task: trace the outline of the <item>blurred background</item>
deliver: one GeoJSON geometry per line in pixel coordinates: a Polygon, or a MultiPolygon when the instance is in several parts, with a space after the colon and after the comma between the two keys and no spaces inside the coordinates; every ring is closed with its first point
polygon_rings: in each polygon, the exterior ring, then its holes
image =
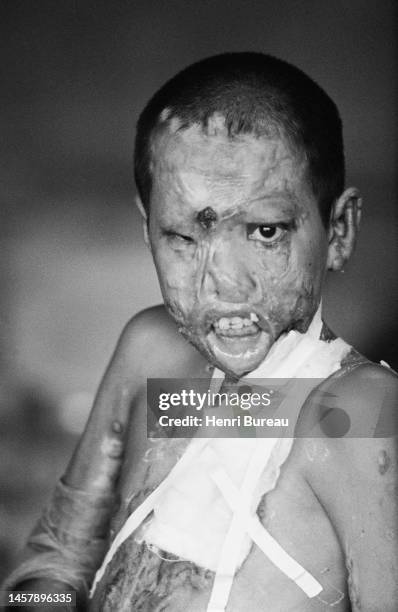
{"type": "Polygon", "coordinates": [[[133,204],[132,154],[135,123],[144,103],[162,83],[185,65],[216,52],[246,50],[265,51],[297,64],[324,87],[340,107],[345,129],[348,182],[362,189],[365,207],[362,232],[355,256],[343,275],[330,276],[325,303],[331,328],[371,358],[398,366],[396,307],[398,290],[397,245],[395,114],[397,80],[395,2],[387,0],[378,3],[365,0],[268,0],[56,0],[1,0],[0,5],[1,83],[1,201],[0,434],[0,579],[8,572],[20,547],[64,467],[86,419],[98,383],[124,323],[138,310],[161,301],[152,264],[141,237],[141,224],[133,204]]]}

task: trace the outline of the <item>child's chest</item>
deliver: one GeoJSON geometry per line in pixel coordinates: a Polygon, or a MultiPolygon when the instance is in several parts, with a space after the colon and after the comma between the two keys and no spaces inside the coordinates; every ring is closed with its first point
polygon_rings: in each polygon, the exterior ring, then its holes
{"type": "MultiPolygon", "coordinates": [[[[329,520],[307,485],[298,479],[292,462],[287,460],[275,489],[261,499],[257,512],[261,522],[268,532],[288,553],[320,582],[324,589],[316,598],[310,599],[288,578],[278,568],[256,544],[252,544],[249,554],[235,576],[226,610],[230,612],[289,610],[308,611],[324,610],[327,603],[340,612],[350,609],[346,588],[346,571],[339,543],[329,520]]],[[[185,612],[206,612],[215,574],[168,552],[148,545],[137,529],[118,550],[108,568],[95,597],[92,610],[117,610],[185,612]]],[[[131,512],[138,507],[169,471],[184,451],[187,441],[181,441],[157,447],[143,455],[138,477],[134,472],[134,487],[128,487],[128,472],[124,475],[120,510],[113,522],[113,530],[118,531],[131,512]]],[[[203,516],[202,521],[212,520],[210,516],[203,516]]]]}

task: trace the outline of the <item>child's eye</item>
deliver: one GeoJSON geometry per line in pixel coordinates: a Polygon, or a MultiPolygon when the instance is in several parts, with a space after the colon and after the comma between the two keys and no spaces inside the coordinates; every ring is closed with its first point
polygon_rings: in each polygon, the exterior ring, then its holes
{"type": "Polygon", "coordinates": [[[248,238],[251,240],[255,240],[267,244],[272,244],[280,240],[286,232],[286,227],[281,225],[258,225],[253,230],[249,227],[248,238]]]}
{"type": "Polygon", "coordinates": [[[181,234],[177,232],[171,231],[166,231],[165,233],[167,237],[173,241],[173,242],[183,244],[192,244],[195,242],[193,238],[187,235],[181,234]]]}

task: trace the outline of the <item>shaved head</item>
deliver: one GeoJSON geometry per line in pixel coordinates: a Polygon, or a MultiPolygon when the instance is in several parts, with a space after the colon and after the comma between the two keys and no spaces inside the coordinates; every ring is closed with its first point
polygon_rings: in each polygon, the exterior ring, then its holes
{"type": "Polygon", "coordinates": [[[232,140],[242,134],[252,134],[257,137],[284,138],[292,149],[305,156],[309,183],[316,198],[324,225],[328,224],[331,206],[344,189],[344,158],[341,120],[335,104],[315,82],[297,68],[283,61],[265,54],[248,52],[223,54],[205,59],[186,68],[165,84],[149,101],[138,120],[135,153],[135,178],[140,197],[149,215],[152,181],[152,147],[156,137],[166,130],[174,134],[195,125],[200,126],[206,136],[226,135],[232,140]]]}

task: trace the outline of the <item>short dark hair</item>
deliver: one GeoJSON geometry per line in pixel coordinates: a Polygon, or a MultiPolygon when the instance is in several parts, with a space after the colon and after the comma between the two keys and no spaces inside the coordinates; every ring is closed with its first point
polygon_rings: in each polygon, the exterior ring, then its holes
{"type": "Polygon", "coordinates": [[[328,225],[331,205],[344,189],[345,172],[342,124],[336,105],[320,86],[295,66],[269,55],[251,52],[227,53],[207,58],[189,66],[165,83],[149,101],[139,117],[135,145],[135,179],[139,195],[148,213],[152,179],[150,169],[151,157],[151,138],[156,130],[162,125],[160,116],[163,110],[168,122],[174,118],[179,118],[178,129],[182,130],[196,123],[206,128],[210,117],[217,113],[224,116],[226,129],[231,138],[241,133],[252,133],[259,135],[269,132],[270,126],[277,129],[294,146],[304,152],[308,164],[309,178],[324,224],[328,225]]]}

